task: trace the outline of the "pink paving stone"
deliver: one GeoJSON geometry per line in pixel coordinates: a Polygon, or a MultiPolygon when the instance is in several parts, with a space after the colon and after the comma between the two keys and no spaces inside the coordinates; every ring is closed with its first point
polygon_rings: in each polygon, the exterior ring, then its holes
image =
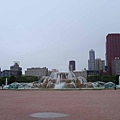
{"type": "Polygon", "coordinates": [[[0,90],[0,120],[120,120],[120,90],[70,90],[72,91],[65,90],[67,91],[59,90],[0,90]],[[41,113],[44,112],[51,112],[56,113],[67,114],[68,116],[66,117],[54,118],[49,119],[37,118],[31,117],[31,114],[37,113],[41,113]]]}

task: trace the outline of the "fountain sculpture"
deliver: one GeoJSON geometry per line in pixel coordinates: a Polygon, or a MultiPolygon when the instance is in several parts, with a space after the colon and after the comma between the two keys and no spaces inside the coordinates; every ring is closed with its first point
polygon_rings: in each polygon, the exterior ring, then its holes
{"type": "MultiPolygon", "coordinates": [[[[115,86],[115,84],[111,82],[106,83],[104,82],[99,81],[95,82],[87,82],[87,80],[83,77],[82,76],[76,77],[74,73],[71,71],[67,72],[63,72],[53,71],[49,77],[44,77],[41,83],[41,80],[40,80],[36,82],[30,83],[19,83],[15,82],[11,84],[7,85],[7,78],[6,81],[6,86],[5,84],[4,89],[32,89],[48,88],[57,89],[69,89],[67,88],[72,89],[70,88],[78,89],[76,88],[85,89],[97,89],[114,88],[115,86]]],[[[120,88],[120,85],[117,85],[117,88],[120,88]]],[[[120,76],[119,78],[119,84],[120,82],[120,76]]]]}
{"type": "Polygon", "coordinates": [[[53,71],[50,76],[45,78],[43,82],[44,83],[42,83],[37,87],[44,88],[52,88],[56,89],[69,88],[81,88],[83,86],[87,86],[84,84],[87,84],[87,82],[85,78],[81,77],[76,77],[72,71],[67,72],[63,72],[53,71]]]}

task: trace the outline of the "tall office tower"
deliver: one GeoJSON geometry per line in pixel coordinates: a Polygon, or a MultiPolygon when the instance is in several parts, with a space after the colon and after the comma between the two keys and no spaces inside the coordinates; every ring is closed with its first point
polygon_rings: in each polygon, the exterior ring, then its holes
{"type": "Polygon", "coordinates": [[[106,61],[107,69],[107,73],[111,75],[112,73],[112,63],[111,65],[112,60],[113,60],[117,57],[119,57],[120,59],[120,34],[108,34],[106,37],[106,61]]]}
{"type": "Polygon", "coordinates": [[[101,58],[96,58],[95,61],[95,70],[100,72],[101,71],[105,72],[105,61],[100,59],[101,58]]]}
{"type": "Polygon", "coordinates": [[[116,59],[112,60],[111,64],[112,66],[112,75],[120,75],[120,59],[118,58],[114,58],[116,59]]]}
{"type": "Polygon", "coordinates": [[[89,56],[88,65],[88,70],[95,70],[95,52],[92,48],[89,52],[89,56]]]}
{"type": "Polygon", "coordinates": [[[71,60],[70,62],[69,60],[69,69],[70,71],[74,71],[76,69],[75,65],[75,61],[71,60]]]}

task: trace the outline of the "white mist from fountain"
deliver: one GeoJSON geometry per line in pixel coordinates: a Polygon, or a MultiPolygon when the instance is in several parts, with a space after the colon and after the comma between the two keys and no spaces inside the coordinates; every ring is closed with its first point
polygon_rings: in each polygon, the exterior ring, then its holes
{"type": "Polygon", "coordinates": [[[73,80],[77,81],[76,80],[76,77],[72,71],[69,71],[68,75],[68,79],[73,80]]]}
{"type": "Polygon", "coordinates": [[[64,88],[65,84],[64,82],[61,82],[62,76],[61,74],[61,77],[59,73],[57,77],[57,78],[54,89],[60,89],[64,88]]]}
{"type": "Polygon", "coordinates": [[[56,81],[57,86],[58,85],[61,83],[61,79],[59,74],[56,81]]]}

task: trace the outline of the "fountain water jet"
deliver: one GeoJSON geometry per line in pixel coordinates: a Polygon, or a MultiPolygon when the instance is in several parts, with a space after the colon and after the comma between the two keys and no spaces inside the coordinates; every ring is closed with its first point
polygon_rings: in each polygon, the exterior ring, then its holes
{"type": "MultiPolygon", "coordinates": [[[[53,71],[48,79],[47,88],[53,88],[52,86],[54,85],[54,89],[70,88],[79,88],[83,85],[81,84],[87,83],[86,79],[82,77],[77,78],[72,71],[67,72],[63,72],[53,71]]],[[[46,79],[45,81],[47,81],[46,79]]]]}
{"type": "Polygon", "coordinates": [[[5,85],[7,86],[8,85],[8,81],[6,77],[6,80],[5,85]]]}

